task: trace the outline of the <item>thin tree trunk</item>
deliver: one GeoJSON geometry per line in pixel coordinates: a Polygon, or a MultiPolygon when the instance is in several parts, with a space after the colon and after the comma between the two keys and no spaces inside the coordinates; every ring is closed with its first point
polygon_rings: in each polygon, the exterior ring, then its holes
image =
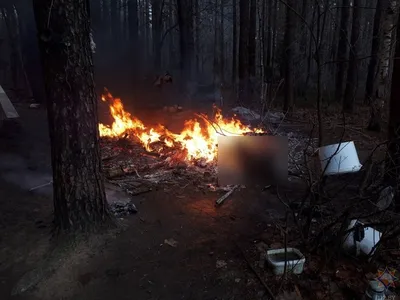
{"type": "Polygon", "coordinates": [[[220,82],[223,86],[225,79],[225,51],[224,42],[225,44],[224,29],[224,0],[220,0],[220,38],[219,36],[220,42],[220,63],[219,61],[220,67],[220,82]]]}
{"type": "Polygon", "coordinates": [[[388,0],[384,0],[384,9],[382,15],[382,30],[380,36],[380,40],[378,54],[377,76],[375,76],[375,81],[373,85],[373,96],[370,105],[370,118],[368,126],[368,130],[377,131],[381,131],[382,113],[390,96],[391,70],[394,52],[395,38],[395,29],[398,19],[398,3],[388,0]]]}
{"type": "Polygon", "coordinates": [[[249,1],[245,0],[239,0],[240,17],[239,46],[239,59],[238,66],[239,88],[239,100],[243,102],[246,97],[248,92],[248,70],[247,66],[248,62],[248,50],[249,14],[249,1]]]}
{"type": "Polygon", "coordinates": [[[350,46],[349,65],[348,71],[345,91],[343,105],[343,111],[348,112],[353,112],[354,108],[355,100],[357,94],[358,76],[358,42],[360,34],[360,17],[361,13],[360,8],[360,0],[353,0],[353,15],[350,46]]]}
{"type": "Polygon", "coordinates": [[[293,110],[294,100],[294,91],[293,64],[293,49],[294,33],[295,27],[294,20],[295,16],[293,11],[295,3],[295,0],[290,0],[286,2],[288,6],[286,9],[286,19],[284,41],[285,60],[284,67],[285,84],[284,101],[284,111],[290,112],[293,110]]]}
{"type": "Polygon", "coordinates": [[[233,19],[232,28],[233,28],[232,35],[232,77],[231,82],[233,87],[235,88],[236,84],[237,74],[237,2],[236,0],[232,0],[233,19]]]}
{"type": "Polygon", "coordinates": [[[97,228],[110,220],[102,175],[99,142],[97,102],[93,77],[93,64],[90,43],[90,25],[89,2],[85,0],[33,0],[34,7],[45,80],[47,97],[47,105],[53,173],[53,194],[55,221],[56,227],[62,231],[88,231],[97,228]],[[53,43],[55,37],[68,43],[53,43]]]}
{"type": "Polygon", "coordinates": [[[377,0],[373,26],[373,33],[371,51],[371,56],[368,68],[368,71],[366,85],[365,103],[370,104],[373,96],[374,84],[375,78],[377,73],[378,59],[377,54],[378,56],[380,37],[381,20],[382,14],[382,4],[384,4],[384,0],[377,0]]]}
{"type": "Polygon", "coordinates": [[[346,63],[348,52],[348,26],[350,18],[350,0],[342,0],[340,31],[338,47],[338,67],[336,79],[335,96],[336,101],[341,102],[343,98],[344,85],[345,81],[346,69],[347,64],[346,63]]]}
{"type": "MultiPolygon", "coordinates": [[[[400,176],[400,84],[392,84],[391,91],[389,110],[388,139],[389,141],[386,162],[386,167],[385,178],[389,184],[394,187],[396,197],[395,202],[398,209],[399,205],[399,196],[400,188],[399,190],[400,176]]],[[[400,59],[395,59],[393,65],[392,82],[396,83],[400,82],[400,59]]],[[[400,57],[400,43],[397,42],[395,46],[395,57],[400,57]]],[[[400,36],[400,28],[397,26],[397,40],[400,36]]]]}
{"type": "Polygon", "coordinates": [[[250,4],[249,28],[248,43],[248,69],[249,77],[251,78],[251,82],[253,82],[256,75],[256,20],[257,22],[256,13],[256,0],[249,0],[250,4]]]}

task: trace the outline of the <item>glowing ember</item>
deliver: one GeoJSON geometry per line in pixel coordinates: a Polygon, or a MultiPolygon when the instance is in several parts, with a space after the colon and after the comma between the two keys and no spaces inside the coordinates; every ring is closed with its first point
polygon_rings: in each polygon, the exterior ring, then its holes
{"type": "Polygon", "coordinates": [[[150,152],[155,151],[152,146],[153,143],[158,142],[164,146],[159,151],[169,148],[173,148],[180,149],[185,155],[185,160],[190,161],[202,159],[209,163],[216,158],[217,152],[217,141],[218,135],[233,136],[243,135],[247,133],[263,133],[263,129],[257,129],[253,130],[236,119],[224,119],[220,109],[216,109],[216,113],[213,121],[204,115],[198,115],[204,121],[201,123],[194,119],[185,122],[183,131],[178,134],[172,133],[159,124],[156,128],[147,128],[141,121],[124,110],[121,100],[112,96],[107,90],[106,94],[102,96],[102,100],[109,104],[110,112],[114,120],[111,126],[99,124],[100,137],[107,137],[116,138],[124,136],[135,137],[139,140],[145,149],[150,152]]]}

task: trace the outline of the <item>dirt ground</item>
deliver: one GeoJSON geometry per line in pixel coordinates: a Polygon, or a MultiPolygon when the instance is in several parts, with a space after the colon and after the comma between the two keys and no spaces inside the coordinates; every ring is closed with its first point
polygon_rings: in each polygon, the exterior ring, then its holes
{"type": "MultiPolygon", "coordinates": [[[[10,296],[25,272],[36,268],[39,262],[48,255],[50,244],[52,213],[51,187],[45,187],[38,192],[29,192],[30,188],[48,182],[51,177],[51,170],[45,109],[29,109],[25,103],[17,106],[21,119],[16,123],[4,124],[0,137],[0,299],[174,299],[269,299],[265,289],[249,266],[243,254],[248,255],[253,266],[258,263],[256,244],[261,241],[268,245],[279,241],[281,235],[276,225],[284,220],[284,208],[274,192],[249,189],[237,191],[220,207],[215,207],[214,202],[223,194],[209,191],[197,192],[195,182],[185,185],[160,186],[150,193],[134,197],[133,201],[138,209],[137,214],[122,218],[124,229],[119,232],[112,232],[81,245],[70,255],[62,260],[58,268],[34,288],[20,295],[10,296]]],[[[301,187],[293,183],[284,189],[291,193],[300,193],[301,187]]],[[[364,153],[374,145],[369,144],[364,153]]],[[[309,299],[319,298],[310,294],[309,299]]]]}
{"type": "Polygon", "coordinates": [[[29,192],[29,185],[33,186],[48,182],[46,175],[51,174],[45,110],[28,109],[25,104],[17,107],[21,117],[18,123],[5,124],[1,137],[1,150],[0,209],[1,213],[0,292],[0,299],[204,299],[262,299],[265,291],[252,274],[235,243],[244,244],[245,249],[266,230],[272,219],[279,219],[280,202],[266,192],[244,190],[236,192],[222,207],[216,208],[213,204],[220,194],[213,192],[197,194],[193,193],[193,185],[182,187],[162,187],[158,190],[132,199],[139,211],[136,215],[129,216],[122,221],[127,227],[124,231],[94,249],[87,249],[71,258],[49,280],[23,296],[10,297],[11,291],[23,274],[34,267],[46,254],[48,249],[52,217],[52,199],[45,193],[29,192]],[[165,239],[174,239],[177,243],[176,248],[165,244],[165,239]],[[25,172],[33,176],[38,182],[24,177],[25,172]]]}

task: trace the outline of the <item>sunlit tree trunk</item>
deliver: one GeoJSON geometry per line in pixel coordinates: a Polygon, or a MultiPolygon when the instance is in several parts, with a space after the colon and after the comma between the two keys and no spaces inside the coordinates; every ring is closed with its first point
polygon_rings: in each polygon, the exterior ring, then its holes
{"type": "Polygon", "coordinates": [[[85,0],[33,0],[42,61],[46,86],[48,119],[51,145],[51,151],[53,174],[53,194],[55,221],[56,227],[62,231],[89,231],[98,228],[111,219],[109,214],[102,175],[99,142],[97,102],[93,77],[93,65],[90,44],[90,27],[89,2],[85,0]]]}

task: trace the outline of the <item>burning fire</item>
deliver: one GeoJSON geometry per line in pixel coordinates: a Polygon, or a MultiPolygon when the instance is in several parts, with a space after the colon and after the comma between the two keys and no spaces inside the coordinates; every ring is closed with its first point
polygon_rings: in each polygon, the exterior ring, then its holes
{"type": "Polygon", "coordinates": [[[134,137],[138,139],[145,149],[149,152],[155,151],[154,147],[154,143],[160,143],[164,146],[160,151],[167,148],[176,148],[181,150],[185,155],[184,160],[189,161],[202,159],[206,162],[211,162],[216,158],[217,152],[217,141],[218,135],[234,136],[243,135],[247,133],[264,133],[262,129],[252,129],[244,125],[238,120],[233,118],[229,120],[222,117],[221,110],[216,108],[216,113],[213,120],[204,115],[198,115],[204,121],[201,123],[195,119],[190,120],[185,122],[183,130],[177,134],[169,131],[161,125],[154,128],[150,128],[145,126],[142,121],[125,111],[122,103],[119,98],[115,98],[108,91],[102,96],[102,100],[108,103],[111,114],[114,120],[111,127],[100,123],[99,128],[100,136],[103,137],[117,138],[125,136],[134,137]]]}

